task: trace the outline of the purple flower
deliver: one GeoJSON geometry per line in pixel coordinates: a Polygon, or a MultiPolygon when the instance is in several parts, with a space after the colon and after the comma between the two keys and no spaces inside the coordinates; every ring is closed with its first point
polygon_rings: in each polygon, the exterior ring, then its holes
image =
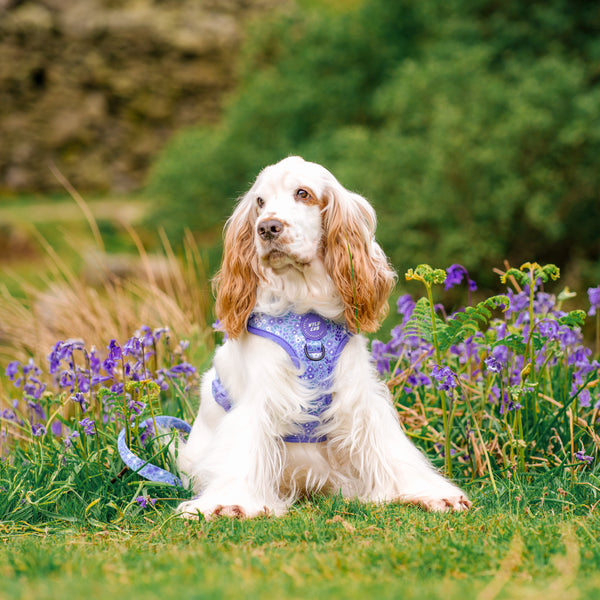
{"type": "Polygon", "coordinates": [[[138,400],[130,400],[128,403],[128,409],[136,415],[139,416],[143,411],[146,407],[146,403],[143,402],[138,400]]]}
{"type": "Polygon", "coordinates": [[[580,461],[589,464],[593,461],[593,457],[588,455],[586,455],[584,451],[577,451],[575,454],[575,458],[580,461]]]}
{"type": "Polygon", "coordinates": [[[77,423],[83,428],[83,433],[88,436],[92,436],[95,435],[96,430],[94,421],[89,418],[85,418],[77,423]]]}
{"type": "Polygon", "coordinates": [[[457,264],[452,264],[446,271],[445,290],[448,290],[462,282],[463,278],[465,278],[467,282],[470,291],[476,291],[477,287],[476,283],[470,279],[467,269],[461,265],[457,264]]]}
{"type": "Polygon", "coordinates": [[[58,341],[49,355],[48,358],[50,365],[50,373],[53,374],[57,372],[60,367],[61,362],[68,359],[70,368],[73,368],[73,354],[74,350],[84,350],[84,345],[82,341],[78,340],[68,340],[66,341],[58,341]]]}
{"type": "Polygon", "coordinates": [[[85,400],[84,394],[80,392],[77,392],[71,396],[71,399],[79,404],[82,412],[85,412],[87,409],[87,404],[85,400]]]}
{"type": "Polygon", "coordinates": [[[484,361],[489,371],[495,373],[502,373],[502,364],[498,358],[492,355],[487,357],[484,361]]]}
{"type": "Polygon", "coordinates": [[[173,366],[165,372],[170,377],[176,378],[184,376],[191,376],[196,375],[197,371],[195,367],[189,363],[185,362],[182,362],[173,366]]]}
{"type": "Polygon", "coordinates": [[[596,314],[596,310],[600,308],[600,286],[593,288],[589,288],[587,291],[591,307],[588,313],[589,316],[592,316],[596,314]]]}
{"type": "Polygon", "coordinates": [[[42,383],[35,377],[30,375],[26,380],[23,388],[24,394],[33,398],[39,400],[46,388],[46,385],[42,383]]]}
{"type": "Polygon", "coordinates": [[[580,337],[580,333],[572,329],[567,326],[560,326],[558,332],[558,338],[561,343],[563,347],[573,346],[578,342],[580,337]]]}
{"type": "Polygon", "coordinates": [[[505,312],[506,317],[509,318],[514,314],[518,313],[524,309],[529,305],[529,295],[527,291],[522,291],[516,294],[509,288],[506,295],[508,296],[509,300],[509,306],[505,312]]]}
{"type": "Polygon", "coordinates": [[[145,446],[148,442],[152,440],[155,434],[153,424],[151,421],[140,433],[140,440],[141,444],[145,446]]]}
{"type": "Polygon", "coordinates": [[[140,354],[141,350],[141,345],[140,338],[136,336],[133,336],[125,343],[122,350],[124,356],[132,356],[137,358],[140,354]]]}
{"type": "Polygon", "coordinates": [[[508,396],[506,396],[501,405],[500,410],[500,414],[503,415],[508,412],[510,412],[514,410],[518,410],[522,409],[522,405],[512,400],[507,400],[508,396]]]}
{"type": "MultiPolygon", "coordinates": [[[[584,408],[588,408],[591,404],[591,395],[589,389],[585,388],[579,393],[578,400],[580,406],[584,408]]],[[[572,389],[573,393],[576,393],[576,385],[574,384],[572,389]]]]}
{"type": "Polygon", "coordinates": [[[74,431],[69,434],[67,434],[64,438],[64,444],[66,448],[70,448],[72,445],[72,441],[80,437],[80,435],[78,431],[74,431]]]}
{"type": "Polygon", "coordinates": [[[432,377],[439,383],[438,388],[444,391],[448,391],[452,389],[456,388],[458,383],[457,376],[449,367],[445,366],[443,367],[435,364],[432,370],[432,377]]]}
{"type": "Polygon", "coordinates": [[[73,391],[74,377],[72,373],[67,370],[63,370],[58,383],[61,388],[68,388],[73,391]]]}
{"type": "Polygon", "coordinates": [[[144,509],[147,507],[148,503],[147,498],[143,496],[137,496],[135,500],[140,506],[140,507],[144,509]]]}
{"type": "Polygon", "coordinates": [[[16,376],[19,372],[19,369],[21,365],[19,361],[11,361],[7,366],[5,370],[5,375],[10,379],[8,380],[14,381],[16,376]]]}
{"type": "Polygon", "coordinates": [[[397,312],[403,316],[403,320],[407,321],[411,316],[415,306],[415,303],[412,298],[410,294],[404,294],[398,298],[397,303],[397,312]]]}
{"type": "Polygon", "coordinates": [[[555,304],[555,296],[544,292],[538,292],[535,297],[533,303],[533,309],[536,314],[541,314],[545,315],[551,312],[555,304]]]}
{"type": "Polygon", "coordinates": [[[37,423],[33,423],[31,427],[33,436],[37,437],[41,437],[46,434],[47,431],[45,426],[41,424],[37,423]]]}
{"type": "Polygon", "coordinates": [[[554,320],[548,319],[544,319],[538,323],[538,330],[541,336],[549,340],[555,339],[559,331],[559,327],[558,323],[554,320]]]}
{"type": "Polygon", "coordinates": [[[122,357],[122,352],[120,347],[116,340],[112,339],[109,344],[108,348],[109,352],[108,355],[108,359],[114,363],[118,362],[122,357]]]}
{"type": "Polygon", "coordinates": [[[150,503],[153,507],[156,502],[156,499],[149,498],[142,496],[138,496],[135,500],[140,506],[140,507],[144,509],[149,505],[150,503]]]}
{"type": "Polygon", "coordinates": [[[385,374],[389,372],[390,368],[390,358],[388,352],[388,346],[382,342],[378,340],[373,340],[371,347],[371,351],[372,357],[375,362],[377,370],[381,376],[385,374]]]}

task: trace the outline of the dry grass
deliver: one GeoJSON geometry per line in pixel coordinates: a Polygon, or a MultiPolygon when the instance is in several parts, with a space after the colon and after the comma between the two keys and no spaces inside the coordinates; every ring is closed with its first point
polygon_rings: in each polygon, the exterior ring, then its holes
{"type": "Polygon", "coordinates": [[[112,259],[98,243],[93,276],[89,271],[80,275],[58,255],[50,244],[38,234],[38,238],[46,253],[47,271],[42,288],[20,281],[22,294],[16,295],[10,292],[5,284],[0,287],[0,364],[6,364],[10,359],[23,361],[32,356],[40,365],[57,340],[83,339],[87,346],[103,347],[111,339],[126,340],[142,325],[153,327],[168,327],[178,339],[184,338],[208,342],[210,302],[209,283],[198,248],[191,234],[186,234],[181,256],[176,256],[166,236],[161,232],[162,252],[149,256],[136,232],[128,225],[128,229],[138,249],[139,256],[129,259],[116,270],[112,259]]]}

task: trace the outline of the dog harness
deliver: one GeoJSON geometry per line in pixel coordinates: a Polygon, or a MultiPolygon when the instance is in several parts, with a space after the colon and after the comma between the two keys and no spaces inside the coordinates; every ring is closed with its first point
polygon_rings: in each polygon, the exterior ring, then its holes
{"type": "MultiPolygon", "coordinates": [[[[306,411],[313,419],[297,425],[301,432],[283,438],[285,442],[300,443],[313,443],[325,441],[327,436],[319,436],[315,433],[321,422],[321,416],[331,403],[331,394],[326,392],[330,386],[331,377],[342,351],[352,335],[345,326],[324,318],[313,312],[303,314],[289,313],[278,318],[259,313],[251,314],[247,327],[248,332],[271,340],[281,346],[288,354],[294,366],[300,370],[299,379],[311,389],[320,388],[323,392],[306,411]]],[[[217,376],[212,383],[213,399],[227,412],[233,407],[230,396],[217,376]]]]}

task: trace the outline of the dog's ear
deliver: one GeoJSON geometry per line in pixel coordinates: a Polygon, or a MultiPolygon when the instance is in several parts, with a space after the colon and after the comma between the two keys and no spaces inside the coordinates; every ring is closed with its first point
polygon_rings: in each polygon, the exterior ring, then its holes
{"type": "Polygon", "coordinates": [[[256,301],[256,293],[258,281],[258,259],[254,242],[254,220],[252,210],[253,204],[247,195],[240,200],[234,212],[227,222],[225,228],[223,256],[220,269],[213,281],[213,288],[216,294],[215,312],[219,322],[219,329],[227,334],[231,338],[235,339],[245,330],[248,319],[256,301]]]}
{"type": "Polygon", "coordinates": [[[375,332],[388,311],[388,298],[395,283],[396,276],[383,251],[374,238],[376,223],[375,212],[366,199],[345,189],[332,177],[333,181],[327,187],[325,193],[327,202],[324,213],[325,232],[324,237],[325,265],[344,303],[344,312],[347,325],[351,331],[375,332]]]}

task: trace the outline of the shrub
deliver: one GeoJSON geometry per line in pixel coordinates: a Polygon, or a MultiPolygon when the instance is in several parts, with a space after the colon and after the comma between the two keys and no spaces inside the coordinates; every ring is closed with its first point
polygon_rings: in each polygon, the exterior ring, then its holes
{"type": "Polygon", "coordinates": [[[597,259],[600,248],[594,225],[600,219],[598,161],[600,154],[600,90],[595,70],[596,44],[593,33],[598,17],[584,1],[569,6],[557,0],[548,3],[492,2],[390,2],[365,0],[358,9],[337,15],[293,12],[253,29],[242,61],[239,87],[217,127],[187,130],[178,135],[159,157],[150,176],[148,191],[158,199],[153,220],[163,222],[174,232],[189,224],[196,232],[219,227],[231,211],[232,200],[246,189],[262,167],[294,153],[324,164],[348,187],[369,196],[380,216],[380,237],[395,265],[403,271],[416,262],[462,262],[490,287],[493,283],[484,265],[501,263],[506,257],[517,264],[527,255],[564,265],[579,260],[581,277],[587,282],[597,281],[600,271],[597,259]]]}

